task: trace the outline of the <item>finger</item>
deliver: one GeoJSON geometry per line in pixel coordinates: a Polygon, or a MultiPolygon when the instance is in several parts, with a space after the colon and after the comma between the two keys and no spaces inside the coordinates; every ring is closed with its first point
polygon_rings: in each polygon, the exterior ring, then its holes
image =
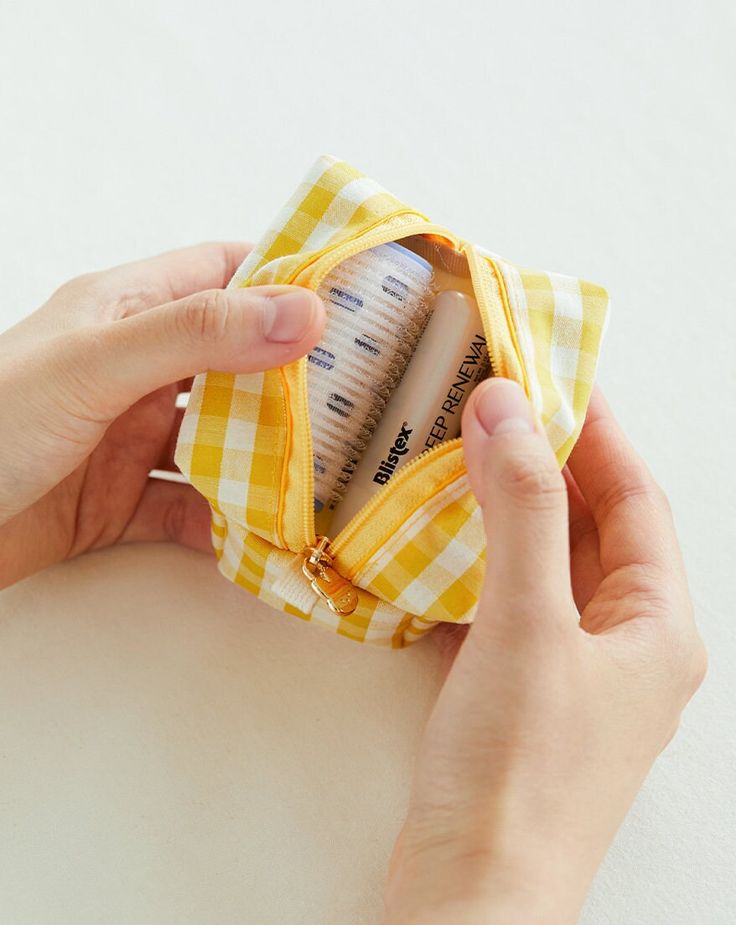
{"type": "Polygon", "coordinates": [[[482,509],[488,547],[485,590],[495,600],[494,611],[505,601],[521,602],[532,610],[542,601],[544,613],[557,614],[561,609],[553,605],[563,599],[571,605],[566,488],[553,452],[545,436],[535,425],[532,410],[519,384],[503,379],[490,379],[474,391],[465,411],[462,424],[465,458],[471,485],[482,509]]]}
{"type": "Polygon", "coordinates": [[[568,515],[570,544],[571,552],[587,534],[597,529],[594,518],[573,477],[568,466],[564,466],[562,472],[567,491],[568,501],[568,515]]]}
{"type": "Polygon", "coordinates": [[[440,655],[440,672],[443,677],[447,676],[470,630],[470,624],[453,624],[441,621],[430,634],[431,639],[440,655]]]}
{"type": "Polygon", "coordinates": [[[251,249],[251,245],[234,242],[217,242],[204,244],[162,254],[155,257],[80,276],[63,284],[41,308],[4,333],[0,351],[11,356],[26,348],[32,349],[56,336],[89,325],[131,316],[145,310],[204,290],[225,287],[237,268],[251,249]]]}
{"type": "Polygon", "coordinates": [[[603,576],[600,563],[597,527],[590,511],[568,467],[563,469],[568,495],[571,573],[573,595],[576,607],[581,615],[599,586],[603,576]]]}
{"type": "Polygon", "coordinates": [[[250,244],[243,242],[208,242],[197,245],[170,251],[153,257],[116,266],[97,275],[94,289],[109,291],[111,299],[117,301],[121,306],[119,317],[126,317],[169,301],[174,301],[204,290],[224,288],[252,248],[250,244]]]}
{"type": "Polygon", "coordinates": [[[40,497],[78,466],[98,443],[111,422],[139,400],[161,388],[208,369],[243,373],[280,366],[305,354],[320,338],[324,322],[324,307],[314,292],[298,287],[282,286],[207,291],[122,320],[93,325],[52,337],[26,353],[18,352],[0,366],[0,391],[14,399],[0,403],[0,433],[15,433],[17,438],[0,453],[8,477],[0,495],[0,523],[40,497]],[[38,457],[47,460],[42,470],[37,466],[38,457]]]}
{"type": "Polygon", "coordinates": [[[65,353],[58,357],[62,379],[59,387],[66,388],[68,401],[81,403],[81,414],[96,420],[112,419],[140,397],[167,383],[176,382],[207,369],[245,373],[281,366],[302,356],[319,340],[324,324],[324,309],[320,299],[310,290],[293,286],[272,286],[225,290],[209,290],[117,322],[82,330],[69,335],[65,353]]]}
{"type": "Polygon", "coordinates": [[[666,568],[673,561],[673,552],[678,552],[675,561],[679,561],[679,550],[667,500],[645,465],[623,433],[601,393],[595,389],[581,435],[570,457],[568,465],[595,520],[599,535],[601,564],[605,574],[629,565],[650,564],[666,568]]]}
{"type": "Polygon", "coordinates": [[[205,500],[192,486],[158,479],[149,479],[138,506],[119,542],[148,542],[171,541],[204,552],[212,552],[209,506],[205,500]]]}

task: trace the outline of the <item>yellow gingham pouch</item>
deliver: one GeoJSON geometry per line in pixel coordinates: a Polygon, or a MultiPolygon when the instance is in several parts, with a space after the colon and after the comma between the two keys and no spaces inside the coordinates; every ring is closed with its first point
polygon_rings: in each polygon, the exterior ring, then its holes
{"type": "MultiPolygon", "coordinates": [[[[211,371],[196,377],[180,433],[175,459],[180,469],[211,504],[213,541],[222,574],[276,608],[319,624],[358,641],[401,647],[418,639],[439,621],[466,623],[472,621],[484,571],[485,539],[479,508],[470,490],[464,467],[461,438],[440,444],[401,469],[342,530],[323,545],[338,585],[353,595],[353,612],[337,612],[313,588],[304,570],[305,550],[315,546],[312,445],[307,400],[307,366],[304,358],[282,368],[242,375],[211,371]]],[[[581,429],[593,381],[608,303],[604,289],[576,278],[522,268],[460,239],[402,202],[349,165],[329,156],[318,159],[274,224],[237,271],[229,286],[296,284],[316,290],[327,273],[348,257],[383,243],[421,234],[442,240],[466,256],[494,373],[522,383],[563,466],[581,429]]]]}

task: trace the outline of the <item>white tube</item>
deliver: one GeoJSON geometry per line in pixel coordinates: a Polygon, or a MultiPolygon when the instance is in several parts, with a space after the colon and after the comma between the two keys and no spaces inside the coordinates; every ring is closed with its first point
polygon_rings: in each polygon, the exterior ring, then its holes
{"type": "Polygon", "coordinates": [[[394,241],[351,256],[333,269],[323,281],[318,291],[325,304],[327,319],[322,341],[309,352],[308,379],[309,410],[313,442],[315,510],[327,518],[342,495],[356,465],[394,386],[399,382],[424,327],[428,313],[432,265],[394,241]]]}
{"type": "Polygon", "coordinates": [[[487,346],[477,305],[469,295],[455,291],[444,291],[435,298],[430,319],[401,381],[394,391],[350,482],[343,500],[338,505],[330,526],[331,536],[335,536],[373,495],[390,480],[397,470],[422,452],[459,435],[462,410],[473,387],[487,376],[489,368],[487,346]]]}

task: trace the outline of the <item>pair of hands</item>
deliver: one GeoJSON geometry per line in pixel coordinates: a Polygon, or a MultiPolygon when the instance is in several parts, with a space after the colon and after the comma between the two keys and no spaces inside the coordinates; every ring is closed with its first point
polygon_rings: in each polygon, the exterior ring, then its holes
{"type": "MultiPolygon", "coordinates": [[[[498,379],[479,385],[468,403],[463,420],[464,447],[471,485],[483,509],[489,551],[484,588],[473,628],[442,626],[432,634],[446,655],[446,680],[421,742],[407,817],[392,858],[386,894],[386,924],[574,923],[588,884],[653,761],[674,733],[681,712],[706,671],[704,651],[695,628],[682,563],[666,499],[618,427],[600,394],[595,395],[580,439],[562,475],[518,385],[498,379]]],[[[117,542],[172,540],[202,550],[210,549],[208,505],[190,486],[148,478],[151,468],[174,470],[173,453],[180,416],[175,400],[194,374],[209,367],[241,373],[282,365],[306,353],[320,339],[325,311],[315,294],[291,286],[222,290],[247,251],[246,245],[209,244],[71,280],[35,313],[0,337],[0,550],[0,588],[64,558],[117,542]]]]}

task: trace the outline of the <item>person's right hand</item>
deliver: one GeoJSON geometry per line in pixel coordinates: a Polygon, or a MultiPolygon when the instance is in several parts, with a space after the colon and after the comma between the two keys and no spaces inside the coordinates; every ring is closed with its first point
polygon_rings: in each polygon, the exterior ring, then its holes
{"type": "Polygon", "coordinates": [[[469,479],[483,511],[488,547],[485,582],[475,621],[463,641],[462,627],[440,627],[452,666],[424,734],[417,761],[410,809],[394,854],[387,892],[387,925],[551,924],[574,923],[591,879],[654,760],[675,732],[681,711],[704,677],[706,658],[695,626],[682,562],[667,501],[617,425],[600,395],[594,396],[581,437],[570,459],[567,489],[545,435],[537,427],[521,387],[505,380],[492,380],[476,388],[463,417],[463,436],[469,479]]]}

